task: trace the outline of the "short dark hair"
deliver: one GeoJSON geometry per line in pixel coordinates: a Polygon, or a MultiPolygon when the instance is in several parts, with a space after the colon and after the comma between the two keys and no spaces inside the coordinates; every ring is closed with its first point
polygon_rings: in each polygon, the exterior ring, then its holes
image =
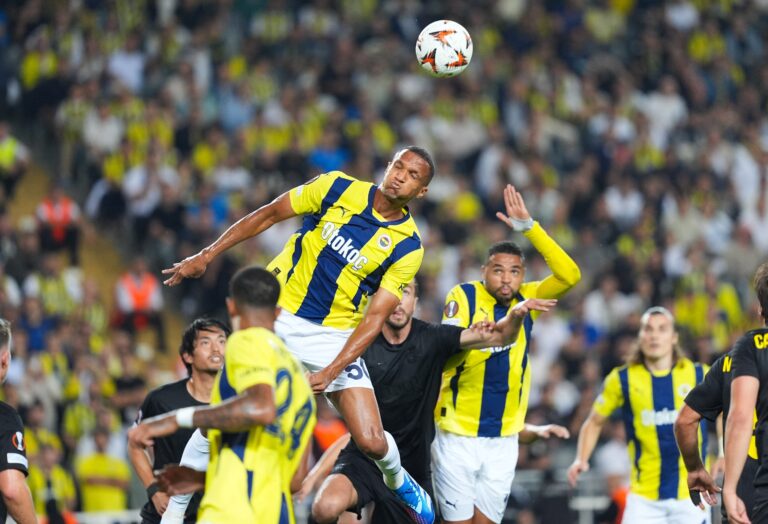
{"type": "Polygon", "coordinates": [[[765,262],[759,266],[755,274],[753,281],[754,288],[762,311],[763,320],[768,323],[768,262],[765,262]]]}
{"type": "Polygon", "coordinates": [[[11,340],[12,336],[11,323],[7,319],[0,318],[0,353],[10,349],[11,340]]]}
{"type": "Polygon", "coordinates": [[[432,181],[436,171],[436,165],[434,160],[432,156],[428,150],[422,147],[414,145],[409,145],[404,148],[404,150],[412,152],[420,157],[429,165],[429,169],[426,186],[432,181]]]}
{"type": "Polygon", "coordinates": [[[276,308],[280,293],[280,284],[277,279],[270,271],[258,266],[249,266],[238,271],[232,278],[229,285],[229,295],[238,306],[253,308],[276,308]]]}
{"type": "Polygon", "coordinates": [[[192,356],[194,352],[195,341],[200,331],[206,331],[211,332],[217,329],[222,330],[227,338],[231,333],[231,328],[225,323],[216,319],[210,318],[198,318],[193,321],[187,327],[183,333],[181,343],[179,349],[179,353],[182,357],[182,361],[187,370],[188,375],[191,375],[192,368],[190,364],[183,360],[185,354],[192,356]]]}
{"type": "Polygon", "coordinates": [[[501,241],[491,245],[488,251],[488,260],[492,256],[500,253],[505,254],[518,255],[524,263],[525,259],[522,249],[515,243],[511,241],[501,241]]]}

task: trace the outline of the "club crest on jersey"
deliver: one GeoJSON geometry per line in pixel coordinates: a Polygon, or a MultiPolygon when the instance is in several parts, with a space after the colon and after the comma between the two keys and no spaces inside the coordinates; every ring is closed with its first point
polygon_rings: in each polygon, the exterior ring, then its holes
{"type": "Polygon", "coordinates": [[[392,240],[390,236],[385,233],[381,235],[378,239],[378,245],[380,248],[385,250],[389,248],[392,244],[392,240]]]}
{"type": "Polygon", "coordinates": [[[677,393],[679,397],[684,398],[688,395],[692,388],[689,384],[680,384],[677,389],[677,393]]]}
{"type": "Polygon", "coordinates": [[[444,315],[448,318],[452,318],[458,313],[459,309],[459,305],[455,300],[451,300],[445,305],[444,310],[444,315]]]}
{"type": "Polygon", "coordinates": [[[12,437],[12,444],[17,450],[21,451],[25,451],[25,444],[24,440],[23,433],[18,430],[12,437]]]}
{"type": "Polygon", "coordinates": [[[368,258],[360,254],[360,250],[355,248],[352,243],[352,239],[339,235],[339,228],[334,224],[328,221],[324,226],[321,232],[321,238],[326,241],[327,245],[351,265],[353,270],[358,271],[362,269],[368,261],[368,258]]]}

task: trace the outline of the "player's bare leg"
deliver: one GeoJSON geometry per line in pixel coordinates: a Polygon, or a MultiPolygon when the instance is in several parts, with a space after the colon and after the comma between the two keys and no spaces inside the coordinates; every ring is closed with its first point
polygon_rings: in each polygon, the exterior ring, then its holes
{"type": "Polygon", "coordinates": [[[357,492],[352,483],[346,475],[340,474],[332,474],[324,480],[316,496],[312,505],[312,516],[319,524],[336,523],[339,518],[347,509],[356,505],[358,499],[357,492]]]}
{"type": "Polygon", "coordinates": [[[474,509],[474,515],[472,520],[472,524],[496,524],[484,514],[476,507],[474,509]]]}
{"type": "Polygon", "coordinates": [[[443,524],[495,524],[493,520],[490,519],[484,514],[475,506],[473,518],[459,521],[451,521],[443,520],[443,524]]]}
{"type": "Polygon", "coordinates": [[[357,447],[364,453],[374,460],[381,460],[387,452],[388,446],[375,395],[373,390],[368,388],[349,388],[330,393],[328,396],[342,416],[357,447]]]}
{"type": "Polygon", "coordinates": [[[344,419],[351,435],[359,449],[373,460],[382,472],[387,485],[406,505],[412,518],[419,524],[432,524],[434,520],[433,504],[430,497],[401,466],[399,452],[393,437],[384,431],[373,388],[349,388],[330,393],[328,396],[344,419]]]}

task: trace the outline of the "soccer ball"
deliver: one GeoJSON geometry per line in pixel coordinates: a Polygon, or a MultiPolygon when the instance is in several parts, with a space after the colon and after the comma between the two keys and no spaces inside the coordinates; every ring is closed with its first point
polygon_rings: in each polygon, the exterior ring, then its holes
{"type": "Polygon", "coordinates": [[[440,20],[427,25],[420,34],[417,40],[415,50],[420,66],[434,76],[441,77],[451,77],[457,75],[466,69],[471,60],[473,52],[473,46],[471,38],[467,30],[461,25],[456,22],[448,20],[440,20]]]}

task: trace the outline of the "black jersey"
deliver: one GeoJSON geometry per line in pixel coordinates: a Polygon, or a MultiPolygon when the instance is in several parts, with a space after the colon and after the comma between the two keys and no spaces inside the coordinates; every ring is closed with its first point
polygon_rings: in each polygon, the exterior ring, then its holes
{"type": "MultiPolygon", "coordinates": [[[[28,475],[28,463],[26,455],[26,447],[24,439],[23,425],[17,412],[9,405],[0,401],[0,471],[15,469],[21,471],[25,476],[28,475]]],[[[3,497],[0,495],[0,522],[4,523],[7,518],[7,509],[3,497]]]]}
{"type": "Polygon", "coordinates": [[[759,388],[756,407],[757,413],[756,443],[758,450],[758,458],[762,463],[767,457],[768,448],[760,435],[765,435],[768,427],[768,329],[762,328],[748,332],[737,341],[732,352],[732,373],[734,379],[743,376],[751,376],[759,379],[759,388]]]}
{"type": "MultiPolygon", "coordinates": [[[[193,398],[187,388],[188,379],[184,379],[177,382],[165,385],[150,392],[144,400],[138,415],[137,422],[181,408],[191,406],[202,406],[207,405],[193,398]]],[[[166,437],[154,439],[153,453],[154,455],[153,470],[157,470],[168,464],[179,464],[185,447],[195,428],[180,428],[177,432],[166,437]]],[[[161,518],[150,499],[142,508],[141,515],[144,522],[159,523],[161,518]]],[[[187,508],[184,522],[195,522],[198,508],[202,495],[196,493],[187,508]]]]}
{"type": "MultiPolygon", "coordinates": [[[[704,418],[714,423],[722,412],[724,427],[726,422],[730,406],[733,362],[733,352],[720,357],[711,367],[704,380],[692,389],[685,399],[685,403],[704,418]]],[[[745,504],[748,514],[751,514],[754,506],[754,480],[758,465],[757,456],[748,456],[740,479],[737,486],[737,494],[745,504]]]]}
{"type": "Polygon", "coordinates": [[[390,345],[381,333],[363,354],[375,392],[384,429],[392,434],[399,448],[402,464],[415,479],[429,478],[430,458],[429,448],[434,437],[434,410],[440,390],[443,368],[447,359],[460,350],[460,335],[464,328],[445,325],[430,324],[413,318],[410,333],[404,342],[398,345],[390,345]]]}

